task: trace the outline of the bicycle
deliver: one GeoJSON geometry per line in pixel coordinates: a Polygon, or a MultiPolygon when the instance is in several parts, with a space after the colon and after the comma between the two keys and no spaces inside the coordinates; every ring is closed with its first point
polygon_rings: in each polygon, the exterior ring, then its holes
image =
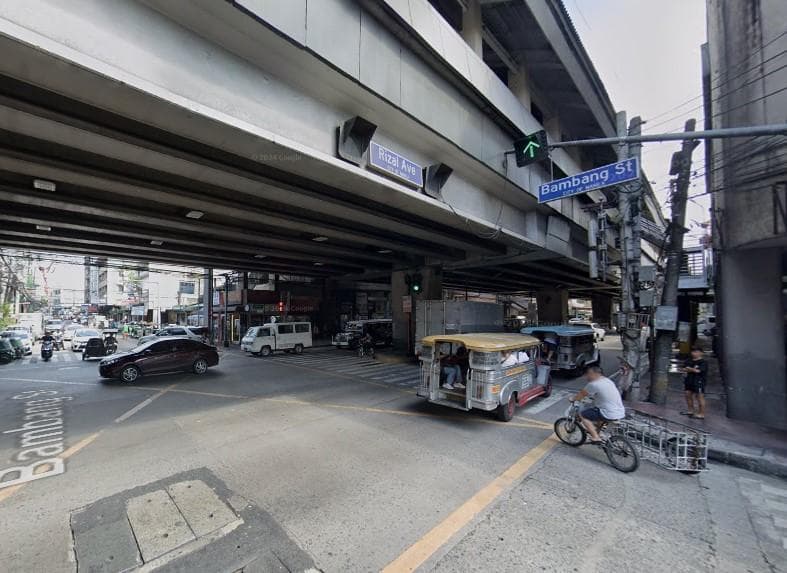
{"type": "Polygon", "coordinates": [[[358,347],[357,352],[358,358],[368,357],[374,360],[375,356],[375,350],[373,344],[367,344],[361,343],[358,347]]]}
{"type": "MultiPolygon", "coordinates": [[[[614,434],[606,437],[602,436],[602,441],[599,445],[604,451],[612,466],[619,471],[626,473],[634,472],[639,466],[639,455],[630,441],[624,436],[614,434]]],[[[581,423],[579,414],[580,410],[580,402],[573,401],[567,416],[559,418],[554,424],[554,432],[562,442],[573,447],[579,447],[587,441],[587,432],[581,423]]],[[[597,429],[601,432],[610,422],[602,422],[597,429]]]]}

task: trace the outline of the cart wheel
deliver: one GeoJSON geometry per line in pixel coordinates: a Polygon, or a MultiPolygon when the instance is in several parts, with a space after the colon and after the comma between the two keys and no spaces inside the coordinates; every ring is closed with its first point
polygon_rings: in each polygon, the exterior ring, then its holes
{"type": "Polygon", "coordinates": [[[120,378],[123,382],[128,383],[133,383],[139,378],[141,374],[138,368],[134,365],[130,365],[123,368],[120,373],[120,378]]]}
{"type": "Polygon", "coordinates": [[[299,355],[302,354],[303,350],[303,345],[301,344],[296,344],[294,348],[294,352],[299,355]]]}
{"type": "Polygon", "coordinates": [[[625,473],[629,473],[635,471],[639,466],[639,457],[636,450],[629,440],[621,436],[611,436],[606,442],[604,446],[604,450],[611,464],[618,470],[625,473]]]}
{"type": "Polygon", "coordinates": [[[208,369],[208,365],[205,359],[200,358],[194,362],[193,366],[193,370],[195,374],[200,375],[204,374],[208,369]]]}
{"type": "Polygon", "coordinates": [[[507,403],[499,405],[497,409],[497,413],[498,419],[504,422],[508,422],[513,418],[516,408],[516,398],[514,393],[512,393],[507,403]]]}
{"type": "Polygon", "coordinates": [[[266,357],[271,355],[272,351],[270,347],[269,346],[265,346],[263,347],[262,347],[259,353],[261,356],[266,357]]]}
{"type": "Polygon", "coordinates": [[[585,428],[577,421],[567,417],[561,417],[554,424],[554,429],[555,433],[560,440],[566,444],[571,446],[578,447],[585,443],[587,436],[585,428]]]}

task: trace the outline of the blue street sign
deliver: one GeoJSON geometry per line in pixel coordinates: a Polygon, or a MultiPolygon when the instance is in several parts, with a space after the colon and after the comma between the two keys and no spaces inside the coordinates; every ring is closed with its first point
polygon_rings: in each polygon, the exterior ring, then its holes
{"type": "Polygon", "coordinates": [[[421,166],[398,154],[372,141],[370,144],[369,157],[369,166],[383,172],[384,174],[391,175],[404,182],[419,188],[423,186],[423,170],[421,166]]]}
{"type": "Polygon", "coordinates": [[[609,186],[625,183],[639,178],[639,163],[637,158],[630,158],[618,162],[600,167],[571,176],[540,185],[538,191],[538,199],[539,203],[547,202],[609,186]]]}

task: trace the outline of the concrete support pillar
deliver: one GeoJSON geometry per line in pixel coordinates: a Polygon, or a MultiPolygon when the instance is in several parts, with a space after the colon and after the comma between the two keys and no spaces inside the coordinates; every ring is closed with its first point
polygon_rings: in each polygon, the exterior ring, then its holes
{"type": "Polygon", "coordinates": [[[520,65],[516,73],[509,73],[509,88],[527,110],[530,110],[531,104],[531,94],[528,75],[524,65],[520,65]]]}
{"type": "Polygon", "coordinates": [[[721,258],[721,285],[717,293],[717,308],[720,312],[722,343],[722,365],[728,398],[727,411],[729,417],[752,421],[765,426],[787,429],[787,373],[785,369],[785,325],[782,290],[782,250],[778,248],[726,252],[721,258]]]}
{"type": "Polygon", "coordinates": [[[592,320],[602,325],[609,330],[609,327],[612,325],[613,297],[607,294],[596,293],[591,296],[592,312],[592,320]]]}
{"type": "Polygon", "coordinates": [[[421,268],[396,271],[392,272],[391,289],[391,302],[393,325],[393,339],[394,351],[411,355],[414,349],[415,335],[415,313],[418,300],[442,300],[442,268],[433,266],[426,266],[421,268]],[[416,294],[410,292],[406,277],[421,273],[421,292],[416,294]],[[406,297],[411,299],[411,310],[406,312],[406,297]]]}
{"type": "Polygon", "coordinates": [[[204,324],[208,329],[209,337],[212,344],[215,344],[215,340],[213,324],[213,312],[212,308],[213,296],[213,269],[206,269],[203,288],[203,302],[204,324]]]}
{"type": "Polygon", "coordinates": [[[338,318],[337,295],[336,281],[332,279],[326,279],[323,286],[322,299],[320,305],[319,322],[318,326],[321,337],[329,338],[338,332],[339,327],[338,318]]]}
{"type": "Polygon", "coordinates": [[[465,41],[478,56],[483,57],[483,43],[482,35],[483,27],[480,0],[467,0],[468,7],[463,14],[461,35],[465,41]]]}
{"type": "Polygon", "coordinates": [[[538,290],[536,296],[538,320],[539,324],[565,324],[568,320],[568,290],[564,289],[538,290]]]}

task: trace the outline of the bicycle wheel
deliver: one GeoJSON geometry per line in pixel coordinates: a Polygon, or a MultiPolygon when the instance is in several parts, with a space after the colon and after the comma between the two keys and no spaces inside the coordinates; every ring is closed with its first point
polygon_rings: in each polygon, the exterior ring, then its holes
{"type": "Polygon", "coordinates": [[[625,473],[633,472],[639,467],[639,456],[636,450],[629,440],[621,436],[611,436],[604,445],[605,452],[611,464],[618,470],[625,473]]]}
{"type": "Polygon", "coordinates": [[[554,429],[555,433],[560,440],[566,444],[575,447],[580,446],[585,443],[587,436],[586,430],[574,419],[567,417],[557,419],[554,425],[554,429]]]}

